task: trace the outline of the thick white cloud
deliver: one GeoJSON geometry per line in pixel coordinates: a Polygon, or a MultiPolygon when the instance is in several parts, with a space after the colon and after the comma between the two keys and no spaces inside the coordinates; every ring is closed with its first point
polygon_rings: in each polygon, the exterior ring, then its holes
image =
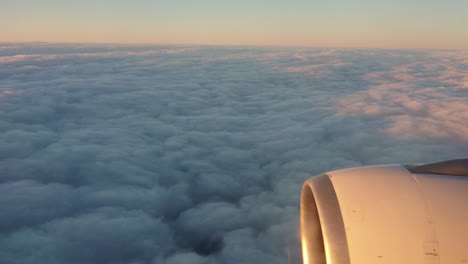
{"type": "Polygon", "coordinates": [[[153,46],[24,44],[0,44],[0,232],[0,263],[259,263],[301,263],[297,230],[299,193],[302,182],[313,174],[338,168],[383,163],[430,162],[468,155],[467,94],[467,54],[459,51],[412,51],[337,49],[153,46]]]}

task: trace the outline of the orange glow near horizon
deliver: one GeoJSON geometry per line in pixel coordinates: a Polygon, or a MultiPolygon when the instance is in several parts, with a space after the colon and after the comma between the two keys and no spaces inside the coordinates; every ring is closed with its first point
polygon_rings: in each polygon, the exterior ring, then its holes
{"type": "Polygon", "coordinates": [[[283,38],[273,35],[263,35],[251,33],[247,34],[235,34],[214,38],[207,34],[203,35],[190,33],[176,35],[164,34],[156,34],[160,37],[151,38],[133,33],[107,34],[101,34],[98,32],[88,32],[81,34],[77,32],[72,34],[60,33],[33,33],[24,32],[23,34],[11,32],[13,33],[2,34],[0,42],[40,42],[63,43],[110,43],[133,44],[164,44],[199,45],[225,45],[234,46],[238,45],[253,46],[293,46],[316,47],[339,47],[362,48],[416,49],[420,48],[447,49],[468,49],[468,39],[464,39],[461,35],[459,39],[452,39],[451,43],[445,38],[438,39],[429,35],[410,38],[405,38],[398,34],[383,36],[376,35],[372,38],[345,36],[331,35],[323,34],[315,38],[284,34],[283,38]]]}
{"type": "Polygon", "coordinates": [[[209,0],[197,4],[187,0],[181,0],[178,4],[167,1],[146,1],[138,4],[120,0],[110,2],[106,0],[93,2],[89,0],[77,2],[46,0],[39,3],[31,0],[19,0],[4,3],[0,12],[0,23],[7,26],[0,27],[0,42],[31,42],[35,41],[71,43],[170,44],[203,45],[299,46],[328,47],[463,49],[468,49],[468,18],[462,10],[468,10],[468,3],[458,2],[447,5],[432,1],[421,3],[417,0],[396,0],[391,3],[376,3],[370,0],[340,0],[336,3],[324,3],[295,0],[289,3],[275,0],[252,0],[249,4],[209,0]]]}

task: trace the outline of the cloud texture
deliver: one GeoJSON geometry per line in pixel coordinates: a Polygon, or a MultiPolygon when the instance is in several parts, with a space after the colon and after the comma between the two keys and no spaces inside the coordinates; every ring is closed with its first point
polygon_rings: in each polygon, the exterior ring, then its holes
{"type": "Polygon", "coordinates": [[[314,174],[338,168],[385,163],[428,162],[468,156],[468,54],[462,51],[423,51],[281,48],[91,45],[18,44],[0,44],[0,263],[152,263],[184,264],[189,263],[300,263],[300,248],[297,231],[299,194],[303,181],[314,174]]]}

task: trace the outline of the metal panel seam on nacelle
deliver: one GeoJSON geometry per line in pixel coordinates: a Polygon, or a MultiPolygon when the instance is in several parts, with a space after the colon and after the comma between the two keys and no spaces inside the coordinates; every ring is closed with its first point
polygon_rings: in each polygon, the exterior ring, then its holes
{"type": "Polygon", "coordinates": [[[444,264],[459,263],[466,263],[468,255],[468,226],[467,222],[468,216],[468,178],[449,175],[427,174],[413,174],[418,181],[426,197],[428,207],[431,213],[434,227],[437,237],[440,259],[440,263],[444,264]]]}
{"type": "Polygon", "coordinates": [[[400,165],[387,165],[383,166],[374,166],[334,171],[327,173],[331,180],[336,191],[345,226],[349,248],[351,263],[365,264],[370,263],[422,263],[427,264],[438,263],[438,259],[433,256],[429,260],[425,254],[427,246],[427,237],[431,238],[435,235],[433,227],[427,227],[428,213],[424,195],[410,172],[400,165]]]}

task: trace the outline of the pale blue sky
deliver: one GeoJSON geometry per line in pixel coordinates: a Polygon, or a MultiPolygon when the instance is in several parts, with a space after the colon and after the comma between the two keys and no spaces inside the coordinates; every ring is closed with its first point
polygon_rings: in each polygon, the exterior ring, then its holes
{"type": "Polygon", "coordinates": [[[93,0],[70,1],[66,0],[0,0],[0,41],[96,42],[202,44],[245,45],[335,46],[366,47],[413,48],[468,48],[468,0],[396,0],[392,1],[348,0],[315,1],[297,0],[284,1],[274,0],[201,0],[197,1],[189,0],[93,0]]]}

